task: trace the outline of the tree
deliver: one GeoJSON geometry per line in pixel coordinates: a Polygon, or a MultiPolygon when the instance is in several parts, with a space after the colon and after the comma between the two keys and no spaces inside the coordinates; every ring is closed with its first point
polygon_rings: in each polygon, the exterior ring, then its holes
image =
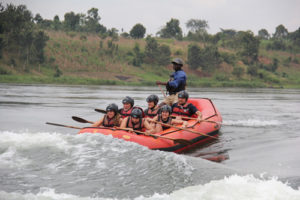
{"type": "Polygon", "coordinates": [[[135,43],[135,46],[133,50],[134,54],[134,57],[132,63],[134,66],[141,66],[141,65],[143,62],[144,55],[143,54],[140,50],[139,44],[137,43],[135,43]]]}
{"type": "Polygon", "coordinates": [[[66,30],[72,31],[76,31],[78,29],[80,20],[80,15],[78,14],[73,13],[75,12],[69,12],[64,15],[64,23],[66,30]]]}
{"type": "Polygon", "coordinates": [[[208,23],[209,22],[205,20],[195,19],[191,19],[186,23],[186,27],[191,30],[192,33],[207,33],[206,29],[209,28],[208,23]]]}
{"type": "Polygon", "coordinates": [[[144,58],[145,63],[152,64],[165,65],[169,63],[170,61],[171,51],[168,45],[159,45],[157,41],[153,38],[151,36],[147,36],[146,40],[145,53],[145,60],[144,58]]]}
{"type": "Polygon", "coordinates": [[[266,29],[262,29],[258,31],[258,36],[261,40],[262,39],[268,40],[270,37],[270,35],[266,29]]]}
{"type": "Polygon", "coordinates": [[[35,15],[37,16],[34,17],[34,21],[38,24],[41,24],[43,20],[43,19],[39,13],[35,15]]]}
{"type": "Polygon", "coordinates": [[[162,45],[160,45],[158,49],[158,53],[157,62],[158,65],[166,65],[170,63],[170,59],[171,53],[170,47],[164,44],[162,45]]]}
{"type": "Polygon", "coordinates": [[[288,34],[288,30],[282,25],[280,25],[276,27],[276,30],[273,36],[273,38],[278,39],[282,39],[287,38],[288,34]]]}
{"type": "Polygon", "coordinates": [[[180,40],[182,39],[182,30],[179,25],[179,20],[177,19],[173,19],[173,18],[168,22],[167,22],[166,26],[161,29],[158,33],[159,36],[163,38],[174,38],[180,40]]]}
{"type": "Polygon", "coordinates": [[[142,38],[144,37],[146,31],[145,27],[141,24],[137,23],[139,24],[137,24],[132,28],[130,32],[130,36],[135,39],[142,38]]]}
{"type": "Polygon", "coordinates": [[[298,45],[296,46],[300,47],[300,26],[297,30],[289,34],[289,38],[293,41],[293,44],[298,45]]]}
{"type": "Polygon", "coordinates": [[[196,44],[191,44],[193,45],[189,45],[188,50],[188,59],[187,63],[188,63],[190,68],[192,69],[196,69],[200,66],[201,62],[201,58],[200,57],[201,51],[200,47],[196,44]]]}
{"type": "Polygon", "coordinates": [[[59,30],[61,26],[61,23],[58,15],[56,15],[53,20],[53,29],[55,30],[59,30]]]}
{"type": "Polygon", "coordinates": [[[221,56],[218,50],[217,46],[213,45],[207,46],[203,49],[202,49],[196,44],[192,44],[194,45],[190,45],[188,49],[188,62],[189,66],[193,69],[197,69],[197,68],[201,67],[203,71],[210,72],[214,70],[221,62],[221,56]]]}
{"type": "Polygon", "coordinates": [[[102,25],[99,22],[101,18],[98,13],[98,9],[96,8],[92,8],[86,13],[88,14],[86,18],[85,19],[85,31],[90,32],[97,33],[101,32],[102,33],[106,32],[106,28],[102,25]]]}
{"type": "MultiPolygon", "coordinates": [[[[1,30],[3,38],[4,45],[3,51],[6,51],[9,60],[9,57],[14,60],[18,59],[23,62],[23,70],[30,70],[27,67],[29,63],[40,63],[44,61],[44,52],[45,42],[48,40],[46,34],[42,31],[37,32],[37,31],[34,27],[34,20],[30,11],[23,5],[15,6],[10,4],[5,8],[1,6],[0,13],[0,22],[1,30]]],[[[41,19],[38,16],[37,19],[41,19]]]]}
{"type": "Polygon", "coordinates": [[[239,53],[246,58],[250,59],[252,61],[256,61],[258,60],[258,56],[260,40],[254,36],[253,32],[249,31],[243,32],[245,31],[240,31],[238,34],[238,41],[240,44],[242,49],[243,50],[239,53]]]}
{"type": "Polygon", "coordinates": [[[208,27],[208,22],[204,20],[196,19],[191,19],[186,23],[186,27],[191,30],[188,33],[187,38],[194,41],[200,41],[205,42],[209,39],[208,38],[207,30],[206,30],[209,26],[208,27]]]}
{"type": "Polygon", "coordinates": [[[158,55],[158,48],[159,46],[156,40],[150,36],[147,36],[146,40],[145,53],[145,62],[151,64],[155,63],[155,60],[158,55]]]}

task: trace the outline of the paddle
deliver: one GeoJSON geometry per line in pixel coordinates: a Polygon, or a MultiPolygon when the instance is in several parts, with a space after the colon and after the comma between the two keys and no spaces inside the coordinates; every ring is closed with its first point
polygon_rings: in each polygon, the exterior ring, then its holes
{"type": "Polygon", "coordinates": [[[160,89],[164,97],[164,98],[168,98],[167,97],[160,84],[158,84],[158,86],[160,89]]]}
{"type": "Polygon", "coordinates": [[[131,131],[141,134],[148,136],[157,137],[165,139],[172,140],[176,143],[180,143],[185,145],[189,145],[193,144],[192,142],[184,139],[176,139],[163,136],[151,134],[146,133],[141,131],[133,130],[130,128],[115,128],[121,130],[131,131]]]}
{"type": "MultiPolygon", "coordinates": [[[[223,123],[209,120],[200,120],[200,122],[207,122],[219,124],[221,124],[223,123]]],[[[189,117],[181,116],[182,119],[186,119],[197,120],[198,118],[189,117]]],[[[172,115],[171,116],[172,118],[176,118],[176,116],[172,115]]]]}
{"type": "Polygon", "coordinates": [[[210,137],[214,139],[218,139],[216,137],[205,134],[192,130],[186,128],[178,127],[173,125],[160,122],[149,119],[147,120],[149,120],[155,123],[156,123],[166,126],[175,128],[179,130],[183,130],[187,131],[200,135],[210,137]]]}
{"type": "Polygon", "coordinates": [[[106,114],[107,113],[106,110],[100,109],[96,109],[98,108],[94,109],[95,111],[101,113],[106,114]]]}
{"type": "Polygon", "coordinates": [[[94,124],[94,122],[86,120],[82,118],[74,116],[72,116],[72,119],[78,122],[83,123],[87,123],[94,124]]]}
{"type": "Polygon", "coordinates": [[[81,129],[83,128],[77,127],[66,125],[60,124],[48,122],[46,122],[46,124],[51,125],[64,127],[68,128],[81,129]]]}

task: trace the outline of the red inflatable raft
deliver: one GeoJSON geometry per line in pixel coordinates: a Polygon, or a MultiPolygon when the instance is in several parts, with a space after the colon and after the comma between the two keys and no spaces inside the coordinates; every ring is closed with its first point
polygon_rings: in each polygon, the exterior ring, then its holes
{"type": "Polygon", "coordinates": [[[194,147],[198,145],[207,143],[209,141],[217,139],[218,135],[218,132],[221,127],[222,118],[219,112],[215,107],[210,99],[204,98],[195,98],[193,99],[189,99],[188,102],[194,104],[202,113],[204,121],[197,123],[197,121],[192,119],[188,121],[188,130],[179,130],[176,128],[170,128],[161,132],[154,134],[156,135],[163,136],[171,139],[141,135],[122,130],[114,130],[102,128],[94,127],[86,127],[80,130],[79,134],[86,133],[100,133],[104,135],[111,135],[115,138],[123,139],[124,140],[134,142],[147,147],[150,149],[157,150],[167,151],[179,153],[187,149],[194,147]],[[189,144],[174,141],[172,139],[181,139],[189,141],[189,144]]]}

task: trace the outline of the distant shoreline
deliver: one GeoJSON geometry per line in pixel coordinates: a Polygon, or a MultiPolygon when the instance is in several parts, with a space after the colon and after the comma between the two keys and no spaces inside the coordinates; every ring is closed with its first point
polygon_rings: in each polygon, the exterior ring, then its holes
{"type": "MultiPolygon", "coordinates": [[[[110,85],[141,86],[155,86],[155,81],[152,82],[148,81],[135,82],[110,80],[99,79],[89,78],[83,78],[63,76],[57,78],[53,77],[44,77],[29,75],[0,75],[0,83],[17,84],[48,84],[53,85],[57,84],[60,85],[110,85]]],[[[273,88],[296,89],[300,89],[300,85],[294,84],[268,85],[264,82],[252,81],[247,81],[243,80],[239,81],[224,81],[208,80],[198,82],[188,82],[188,87],[208,87],[214,88],[218,87],[222,88],[222,87],[226,88],[230,87],[235,88],[235,87],[244,88],[273,88]]]]}

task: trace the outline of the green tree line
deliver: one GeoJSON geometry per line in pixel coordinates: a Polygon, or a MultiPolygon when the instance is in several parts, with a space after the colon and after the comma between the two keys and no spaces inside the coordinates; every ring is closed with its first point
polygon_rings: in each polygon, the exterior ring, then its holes
{"type": "MultiPolygon", "coordinates": [[[[9,59],[9,65],[16,67],[21,67],[25,72],[30,64],[40,65],[46,61],[44,49],[49,38],[46,33],[47,30],[96,34],[102,39],[109,37],[111,38],[107,43],[107,48],[103,52],[107,55],[112,57],[119,52],[118,44],[113,43],[121,37],[132,39],[145,39],[146,44],[143,50],[137,42],[132,50],[126,54],[128,63],[136,67],[146,64],[165,65],[169,63],[171,59],[171,55],[183,56],[181,52],[172,52],[169,45],[165,44],[159,44],[158,38],[168,38],[174,40],[183,40],[191,42],[187,50],[186,60],[192,70],[199,70],[209,74],[219,68],[222,62],[228,63],[234,67],[233,73],[237,78],[241,77],[244,72],[252,76],[264,76],[258,71],[261,69],[275,73],[280,61],[274,58],[271,64],[265,65],[259,62],[259,51],[262,46],[268,51],[273,50],[288,51],[294,54],[300,52],[300,27],[295,32],[289,32],[282,24],[277,26],[273,35],[269,34],[266,29],[259,30],[257,36],[251,31],[238,31],[231,29],[221,29],[217,34],[209,34],[207,31],[209,27],[208,21],[200,19],[191,19],[184,23],[189,32],[184,36],[178,19],[172,18],[157,32],[155,37],[146,34],[147,30],[142,23],[136,23],[128,33],[122,30],[120,34],[116,28],[107,29],[104,25],[100,23],[101,19],[98,8],[92,8],[88,10],[86,14],[80,13],[68,12],[64,14],[64,18],[62,21],[57,14],[54,16],[53,20],[45,19],[39,14],[34,15],[23,5],[16,6],[11,4],[4,6],[0,3],[0,58],[5,54],[9,59]],[[237,63],[239,61],[248,66],[246,71],[237,63]],[[233,51],[228,52],[220,51],[222,47],[233,51]]],[[[100,49],[104,49],[103,44],[103,40],[99,43],[100,49]]],[[[62,72],[57,68],[58,77],[62,72]]],[[[84,39],[85,35],[83,34],[81,38],[84,39]]]]}

